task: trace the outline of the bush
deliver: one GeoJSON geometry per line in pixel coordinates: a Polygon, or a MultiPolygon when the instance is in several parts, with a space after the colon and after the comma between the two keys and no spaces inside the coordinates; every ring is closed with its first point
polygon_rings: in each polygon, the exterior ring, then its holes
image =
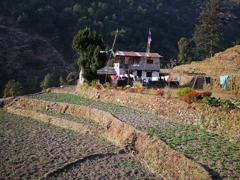
{"type": "Polygon", "coordinates": [[[80,89],[85,90],[87,90],[88,89],[90,85],[88,83],[84,83],[80,85],[80,89]]]}
{"type": "Polygon", "coordinates": [[[74,75],[71,71],[66,78],[68,86],[69,85],[73,85],[75,80],[74,75]]]}
{"type": "Polygon", "coordinates": [[[109,82],[105,82],[103,86],[108,89],[110,89],[111,85],[109,82]]]}
{"type": "Polygon", "coordinates": [[[157,89],[155,93],[157,96],[163,96],[164,95],[164,91],[161,89],[157,89]]]}
{"type": "Polygon", "coordinates": [[[6,85],[4,91],[4,97],[11,97],[11,96],[15,97],[23,94],[23,88],[21,83],[14,80],[10,80],[6,85]]]}
{"type": "Polygon", "coordinates": [[[178,89],[176,92],[177,95],[181,97],[186,96],[189,92],[194,91],[193,89],[189,87],[185,87],[185,88],[178,89]]]}
{"type": "Polygon", "coordinates": [[[45,79],[41,82],[40,87],[43,88],[41,89],[45,91],[47,89],[51,86],[51,81],[52,83],[51,79],[51,75],[49,73],[43,78],[45,79]]]}
{"type": "Polygon", "coordinates": [[[221,108],[225,110],[226,111],[228,111],[235,108],[235,104],[230,101],[231,100],[227,100],[221,103],[221,108]]]}
{"type": "Polygon", "coordinates": [[[91,82],[91,86],[94,87],[96,84],[96,80],[92,80],[91,82]]]}
{"type": "Polygon", "coordinates": [[[65,85],[65,82],[63,77],[61,75],[59,78],[60,86],[65,85]]]}
{"type": "Polygon", "coordinates": [[[191,103],[196,102],[201,99],[202,99],[202,93],[193,91],[190,92],[186,95],[184,96],[183,100],[186,102],[191,103]]]}
{"type": "Polygon", "coordinates": [[[203,100],[204,103],[209,105],[213,107],[221,107],[223,110],[228,111],[235,108],[235,104],[229,100],[223,101],[219,98],[211,97],[205,97],[203,100]]]}
{"type": "Polygon", "coordinates": [[[221,105],[222,102],[220,98],[212,97],[205,97],[203,100],[204,103],[209,105],[213,107],[217,107],[221,105]]]}

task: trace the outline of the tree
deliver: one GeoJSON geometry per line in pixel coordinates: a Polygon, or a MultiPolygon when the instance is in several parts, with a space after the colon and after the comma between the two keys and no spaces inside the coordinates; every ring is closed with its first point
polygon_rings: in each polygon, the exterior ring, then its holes
{"type": "Polygon", "coordinates": [[[15,97],[23,94],[23,87],[21,83],[17,81],[13,80],[10,80],[6,85],[4,91],[4,97],[11,97],[11,96],[15,97]]]}
{"type": "Polygon", "coordinates": [[[51,75],[48,73],[44,78],[44,79],[41,83],[40,88],[41,86],[42,90],[45,90],[51,86],[51,75]]]}
{"type": "Polygon", "coordinates": [[[68,85],[72,85],[73,84],[75,80],[74,75],[71,71],[66,78],[67,82],[68,85]]]}
{"type": "Polygon", "coordinates": [[[193,39],[195,43],[195,51],[196,57],[201,58],[199,59],[204,59],[208,57],[212,57],[214,53],[218,51],[220,47],[220,42],[222,38],[221,27],[222,29],[223,23],[223,16],[221,12],[221,9],[219,8],[217,0],[210,0],[210,1],[206,6],[206,7],[201,13],[199,17],[199,21],[198,25],[196,25],[194,34],[193,35],[193,39]]]}
{"type": "Polygon", "coordinates": [[[85,82],[89,83],[93,80],[97,78],[97,70],[101,68],[106,64],[107,60],[106,54],[100,53],[100,51],[105,50],[104,45],[102,37],[99,35],[94,31],[88,27],[84,29],[79,31],[75,37],[74,37],[72,45],[73,49],[77,51],[78,52],[80,56],[78,60],[78,64],[80,68],[80,73],[83,77],[85,82]]]}
{"type": "Polygon", "coordinates": [[[59,78],[60,86],[64,85],[65,83],[64,79],[61,75],[59,78]]]}
{"type": "Polygon", "coordinates": [[[178,62],[182,64],[186,63],[190,63],[191,62],[190,51],[190,44],[187,38],[183,37],[179,40],[178,44],[179,50],[178,58],[178,62]]]}

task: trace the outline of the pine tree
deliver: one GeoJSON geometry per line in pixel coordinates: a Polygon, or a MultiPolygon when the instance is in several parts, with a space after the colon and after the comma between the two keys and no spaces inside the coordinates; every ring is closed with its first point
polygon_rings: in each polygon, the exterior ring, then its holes
{"type": "Polygon", "coordinates": [[[179,50],[178,58],[178,62],[182,64],[189,63],[191,62],[190,51],[190,44],[188,39],[184,37],[183,37],[179,40],[178,44],[179,50]]]}
{"type": "Polygon", "coordinates": [[[73,49],[77,51],[80,55],[79,59],[78,60],[78,64],[81,70],[82,75],[85,81],[85,82],[89,83],[93,80],[97,78],[97,70],[105,65],[107,60],[106,54],[100,53],[100,51],[104,50],[104,45],[102,37],[99,35],[94,31],[88,27],[84,29],[79,31],[77,35],[74,37],[72,45],[73,49]]]}
{"type": "Polygon", "coordinates": [[[210,0],[210,1],[206,6],[206,7],[201,13],[199,17],[199,21],[198,25],[196,25],[194,34],[193,35],[193,39],[195,43],[195,54],[197,58],[204,59],[208,57],[212,57],[214,53],[218,51],[220,47],[220,42],[222,38],[221,27],[222,29],[223,23],[223,16],[221,12],[221,10],[218,4],[217,0],[210,0]]]}

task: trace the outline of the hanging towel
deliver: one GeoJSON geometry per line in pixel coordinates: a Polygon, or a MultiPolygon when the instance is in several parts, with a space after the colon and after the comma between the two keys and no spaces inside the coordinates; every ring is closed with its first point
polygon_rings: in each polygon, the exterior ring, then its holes
{"type": "Polygon", "coordinates": [[[211,82],[211,78],[209,77],[205,77],[206,83],[208,86],[211,82]]]}
{"type": "Polygon", "coordinates": [[[227,75],[225,76],[220,76],[220,83],[225,90],[227,86],[226,82],[227,83],[228,76],[227,75]]]}

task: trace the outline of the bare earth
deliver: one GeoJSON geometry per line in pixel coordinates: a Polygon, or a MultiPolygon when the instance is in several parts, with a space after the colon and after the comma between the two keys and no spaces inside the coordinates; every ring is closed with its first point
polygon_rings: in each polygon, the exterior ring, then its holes
{"type": "Polygon", "coordinates": [[[0,122],[0,162],[1,166],[0,173],[0,179],[81,179],[161,179],[150,172],[131,156],[124,154],[119,154],[117,147],[105,141],[100,137],[95,137],[88,135],[78,133],[53,126],[46,123],[42,123],[28,118],[17,116],[0,110],[1,119],[0,122]]]}

